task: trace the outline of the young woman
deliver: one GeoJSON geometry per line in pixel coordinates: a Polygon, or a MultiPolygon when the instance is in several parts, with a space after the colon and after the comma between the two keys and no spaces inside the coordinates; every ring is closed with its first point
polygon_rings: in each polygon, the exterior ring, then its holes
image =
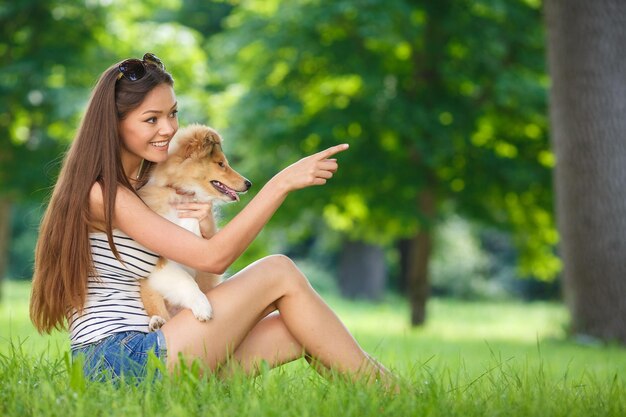
{"type": "MultiPolygon", "coordinates": [[[[325,184],[337,170],[338,164],[333,155],[347,149],[347,145],[339,145],[300,160],[275,175],[234,219],[209,239],[200,238],[152,212],[135,193],[144,182],[152,165],[167,159],[168,145],[178,128],[176,99],[171,76],[157,57],[148,53],[141,59],[128,59],[107,69],[101,76],[93,92],[78,133],[67,154],[42,223],[37,247],[30,309],[31,319],[41,333],[69,325],[72,353],[85,355],[85,373],[96,378],[105,375],[142,375],[149,351],[154,351],[173,372],[179,363],[179,354],[187,361],[199,360],[214,371],[228,360],[252,374],[262,359],[274,367],[302,357],[314,358],[316,364],[358,378],[372,379],[388,375],[386,370],[367,355],[290,259],[280,255],[270,256],[255,262],[205,294],[214,308],[214,319],[201,323],[187,310],[180,311],[157,332],[148,333],[148,319],[139,297],[139,280],[147,275],[159,255],[202,271],[220,274],[248,247],[290,192],[307,187],[325,184]]],[[[189,203],[178,207],[184,215],[203,219],[211,208],[205,204],[189,203]]]]}

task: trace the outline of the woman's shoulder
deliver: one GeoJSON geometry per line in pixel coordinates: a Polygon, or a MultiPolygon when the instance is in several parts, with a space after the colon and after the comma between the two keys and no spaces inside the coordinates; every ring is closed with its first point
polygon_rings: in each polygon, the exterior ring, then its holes
{"type": "MultiPolygon", "coordinates": [[[[103,206],[105,197],[101,182],[96,181],[92,186],[90,192],[89,198],[91,204],[103,206]]],[[[116,199],[127,199],[140,200],[137,194],[130,190],[126,187],[118,183],[116,190],[116,199]]]]}
{"type": "MultiPolygon", "coordinates": [[[[95,182],[91,188],[89,196],[89,205],[90,219],[93,224],[103,226],[105,223],[105,200],[107,198],[100,182],[95,182]]],[[[118,207],[130,208],[143,205],[143,204],[139,197],[132,191],[122,185],[118,185],[115,191],[115,198],[114,203],[115,207],[112,207],[113,212],[119,212],[118,207]]],[[[95,227],[100,229],[105,230],[101,227],[95,227]]]]}

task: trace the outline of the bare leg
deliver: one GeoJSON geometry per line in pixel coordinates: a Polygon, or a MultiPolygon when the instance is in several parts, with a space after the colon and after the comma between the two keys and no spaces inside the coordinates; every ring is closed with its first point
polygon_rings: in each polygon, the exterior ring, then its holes
{"type": "Polygon", "coordinates": [[[279,313],[273,313],[262,319],[248,334],[234,352],[232,356],[232,360],[237,368],[250,375],[253,375],[258,373],[261,362],[264,361],[272,368],[276,367],[300,358],[304,357],[304,349],[288,330],[279,313]]]}
{"type": "Polygon", "coordinates": [[[178,362],[178,354],[183,353],[186,360],[199,359],[213,370],[241,347],[239,354],[243,364],[260,352],[268,358],[278,363],[293,355],[297,350],[300,355],[303,348],[325,366],[358,377],[374,378],[381,375],[382,369],[367,356],[337,317],[310,286],[302,274],[288,258],[281,256],[273,256],[259,260],[206,294],[214,308],[214,319],[204,323],[197,321],[189,310],[183,310],[163,326],[168,348],[168,366],[173,370],[178,362]],[[257,331],[251,332],[267,314],[275,309],[279,309],[285,328],[296,343],[290,348],[268,345],[266,337],[261,336],[264,327],[277,324],[266,323],[257,331]],[[247,343],[241,346],[248,336],[252,337],[247,343]]]}
{"type": "Polygon", "coordinates": [[[265,317],[251,330],[235,351],[231,359],[232,363],[220,372],[225,376],[240,371],[252,376],[258,374],[260,365],[263,361],[271,368],[303,358],[321,375],[327,377],[331,375],[328,368],[326,368],[310,356],[288,330],[280,314],[276,312],[265,317]]]}

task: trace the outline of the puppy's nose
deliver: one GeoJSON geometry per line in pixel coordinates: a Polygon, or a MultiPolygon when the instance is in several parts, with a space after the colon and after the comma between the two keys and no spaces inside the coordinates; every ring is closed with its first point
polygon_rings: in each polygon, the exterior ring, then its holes
{"type": "Polygon", "coordinates": [[[246,179],[244,182],[246,190],[249,190],[251,188],[252,184],[249,180],[246,179]]]}

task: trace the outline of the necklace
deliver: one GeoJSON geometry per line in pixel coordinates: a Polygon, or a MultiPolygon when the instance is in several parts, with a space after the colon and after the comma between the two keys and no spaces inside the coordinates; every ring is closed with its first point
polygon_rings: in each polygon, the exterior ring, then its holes
{"type": "Polygon", "coordinates": [[[141,176],[144,166],[145,159],[142,159],[139,167],[137,172],[135,180],[139,180],[141,176]]]}

